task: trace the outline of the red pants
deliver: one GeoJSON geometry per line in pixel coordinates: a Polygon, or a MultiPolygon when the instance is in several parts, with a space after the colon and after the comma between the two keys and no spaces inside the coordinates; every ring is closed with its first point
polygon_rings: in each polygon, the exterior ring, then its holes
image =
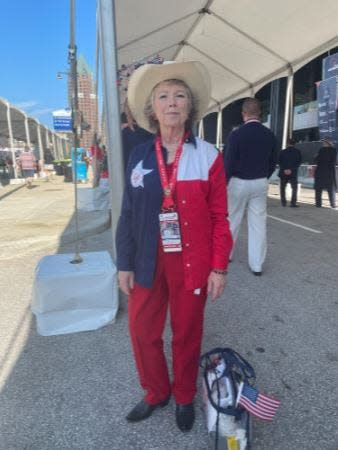
{"type": "Polygon", "coordinates": [[[198,294],[193,291],[187,291],[184,287],[182,253],[164,253],[160,244],[155,276],[152,288],[145,288],[136,284],[129,298],[128,308],[129,318],[129,329],[137,368],[141,385],[146,392],[145,400],[150,404],[155,404],[169,397],[172,392],[177,403],[182,404],[192,403],[196,392],[196,384],[203,328],[204,308],[207,295],[207,290],[205,285],[198,294]],[[163,341],[162,336],[167,314],[169,305],[172,334],[173,384],[170,383],[167,365],[163,350],[163,341]]]}

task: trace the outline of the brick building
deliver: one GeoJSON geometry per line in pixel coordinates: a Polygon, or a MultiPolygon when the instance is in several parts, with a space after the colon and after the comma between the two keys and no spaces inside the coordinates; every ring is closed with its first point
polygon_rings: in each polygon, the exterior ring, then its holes
{"type": "Polygon", "coordinates": [[[79,110],[82,112],[84,121],[91,127],[88,131],[83,131],[80,143],[85,149],[89,149],[93,143],[94,133],[98,132],[98,107],[95,89],[95,83],[93,74],[84,58],[81,54],[78,59],[77,67],[78,77],[78,92],[79,110]]]}

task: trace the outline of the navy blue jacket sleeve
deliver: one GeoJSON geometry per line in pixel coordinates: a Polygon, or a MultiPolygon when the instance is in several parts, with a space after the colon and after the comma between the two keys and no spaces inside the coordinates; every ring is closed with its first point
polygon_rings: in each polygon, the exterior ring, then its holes
{"type": "Polygon", "coordinates": [[[136,247],[133,236],[132,223],[132,211],[131,188],[129,181],[131,172],[131,164],[129,164],[126,173],[126,182],[123,196],[121,212],[117,226],[116,237],[117,267],[118,270],[125,271],[134,271],[134,262],[136,247]]]}

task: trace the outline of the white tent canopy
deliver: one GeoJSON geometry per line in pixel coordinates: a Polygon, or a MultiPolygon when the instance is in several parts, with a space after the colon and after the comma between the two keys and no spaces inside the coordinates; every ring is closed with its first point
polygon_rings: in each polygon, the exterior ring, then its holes
{"type": "Polygon", "coordinates": [[[241,97],[251,96],[270,81],[289,75],[317,56],[338,45],[337,27],[338,7],[338,0],[254,0],[191,0],[187,1],[177,0],[115,0],[118,56],[119,65],[128,65],[145,58],[159,54],[166,60],[198,60],[205,64],[210,73],[212,81],[212,98],[208,112],[214,111],[241,97]]]}
{"type": "Polygon", "coordinates": [[[121,201],[123,183],[118,100],[114,87],[117,82],[116,55],[119,65],[133,66],[136,62],[159,55],[165,60],[198,60],[205,64],[211,76],[212,96],[208,112],[218,111],[218,144],[220,141],[221,109],[236,99],[254,95],[264,85],[276,79],[288,76],[284,123],[283,144],[287,137],[292,106],[292,73],[314,58],[338,45],[337,25],[338,11],[338,0],[236,0],[115,0],[98,0],[98,39],[102,69],[102,82],[106,114],[108,153],[112,190],[112,229],[114,234],[121,201]]]}

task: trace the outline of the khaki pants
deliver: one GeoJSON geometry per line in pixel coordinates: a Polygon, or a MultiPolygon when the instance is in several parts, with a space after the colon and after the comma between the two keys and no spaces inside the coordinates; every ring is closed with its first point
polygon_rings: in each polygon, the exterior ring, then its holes
{"type": "Polygon", "coordinates": [[[248,234],[248,258],[249,266],[252,271],[258,272],[262,271],[262,266],[265,260],[267,249],[266,224],[267,218],[267,200],[268,182],[267,178],[248,180],[231,177],[228,187],[228,201],[230,228],[235,245],[244,214],[247,210],[248,234]]]}

